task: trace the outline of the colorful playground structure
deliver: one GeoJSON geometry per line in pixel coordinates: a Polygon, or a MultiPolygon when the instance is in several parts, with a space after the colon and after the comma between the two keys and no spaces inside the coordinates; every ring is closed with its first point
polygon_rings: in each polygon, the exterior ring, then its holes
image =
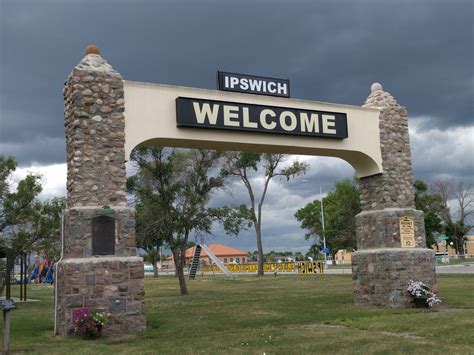
{"type": "Polygon", "coordinates": [[[48,284],[52,284],[54,281],[54,261],[49,260],[43,255],[35,255],[35,260],[32,266],[32,270],[29,276],[27,276],[27,283],[41,284],[43,285],[48,284]]]}
{"type": "Polygon", "coordinates": [[[29,284],[42,285],[53,284],[54,280],[54,261],[48,260],[44,255],[40,255],[36,254],[33,263],[31,263],[29,269],[25,268],[26,261],[24,259],[20,259],[20,277],[16,276],[12,278],[12,283],[21,284],[29,284]]]}

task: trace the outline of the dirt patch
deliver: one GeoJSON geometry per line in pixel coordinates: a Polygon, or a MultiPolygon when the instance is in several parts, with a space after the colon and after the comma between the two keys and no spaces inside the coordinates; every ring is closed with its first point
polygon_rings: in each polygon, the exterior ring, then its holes
{"type": "Polygon", "coordinates": [[[387,332],[384,331],[380,332],[376,332],[383,335],[398,337],[401,337],[410,339],[419,340],[426,340],[425,338],[418,336],[414,335],[410,333],[404,332],[406,333],[399,333],[387,332]]]}
{"type": "Polygon", "coordinates": [[[302,328],[310,329],[315,328],[346,328],[345,326],[339,325],[327,324],[321,323],[317,323],[315,324],[311,324],[303,325],[302,328]]]}
{"type": "MultiPolygon", "coordinates": [[[[384,331],[370,331],[373,335],[374,333],[388,336],[397,337],[409,339],[416,340],[426,341],[428,339],[418,336],[417,336],[407,332],[401,333],[390,332],[384,331]]],[[[329,324],[319,323],[315,323],[313,324],[309,324],[303,325],[300,327],[307,329],[317,329],[326,328],[326,329],[330,328],[337,329],[350,329],[352,328],[342,325],[329,324]]],[[[366,331],[368,330],[364,330],[358,329],[357,330],[362,331],[366,331]]],[[[357,328],[353,328],[351,329],[355,329],[357,328]]]]}

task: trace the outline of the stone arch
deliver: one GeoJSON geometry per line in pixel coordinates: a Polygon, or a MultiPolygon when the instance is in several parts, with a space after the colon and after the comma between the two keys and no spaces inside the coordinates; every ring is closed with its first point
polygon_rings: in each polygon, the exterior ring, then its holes
{"type": "Polygon", "coordinates": [[[361,200],[363,212],[356,216],[358,250],[353,256],[354,303],[360,305],[376,305],[394,307],[410,307],[411,300],[406,290],[406,282],[410,279],[422,281],[434,288],[436,281],[434,251],[425,248],[423,212],[415,210],[411,158],[406,110],[379,84],[372,85],[371,93],[362,107],[251,95],[209,90],[124,81],[119,73],[102,58],[97,47],[89,47],[85,56],[69,75],[64,87],[67,158],[67,209],[64,217],[65,243],[63,259],[57,265],[55,333],[66,334],[70,331],[72,310],[97,302],[112,313],[114,322],[105,329],[111,334],[129,333],[146,329],[144,301],[143,259],[136,256],[134,210],[126,206],[125,183],[125,162],[133,148],[142,144],[157,144],[195,148],[261,151],[338,157],[345,160],[355,168],[361,180],[361,200]],[[179,97],[237,102],[324,112],[341,112],[346,114],[348,137],[344,139],[278,136],[267,133],[248,133],[190,128],[179,129],[176,125],[176,99],[179,97]],[[120,219],[119,242],[123,244],[113,255],[91,255],[90,225],[105,204],[116,211],[114,217],[120,219]],[[407,249],[398,223],[402,220],[412,223],[411,236],[414,242],[407,249]],[[74,292],[78,285],[82,285],[80,295],[74,292]]]}

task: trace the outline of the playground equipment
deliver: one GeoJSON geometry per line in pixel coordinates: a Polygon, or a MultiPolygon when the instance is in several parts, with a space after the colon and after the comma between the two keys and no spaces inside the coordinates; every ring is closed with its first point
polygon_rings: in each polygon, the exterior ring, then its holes
{"type": "Polygon", "coordinates": [[[48,260],[42,255],[35,255],[35,261],[33,264],[33,269],[27,281],[28,282],[34,282],[34,284],[39,285],[52,284],[54,281],[54,262],[48,260]]]}
{"type": "Polygon", "coordinates": [[[196,275],[202,248],[206,252],[208,256],[217,267],[227,276],[234,279],[235,275],[228,270],[228,269],[220,260],[210,249],[206,244],[198,244],[195,248],[193,259],[190,267],[189,274],[189,279],[195,279],[196,275]]]}

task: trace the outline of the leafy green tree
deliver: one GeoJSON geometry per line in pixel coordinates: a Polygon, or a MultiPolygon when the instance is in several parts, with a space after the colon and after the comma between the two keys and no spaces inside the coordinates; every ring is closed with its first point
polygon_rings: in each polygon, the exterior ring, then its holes
{"type": "Polygon", "coordinates": [[[158,269],[156,264],[159,260],[159,251],[164,242],[163,236],[160,232],[160,230],[148,229],[148,221],[153,220],[154,216],[154,211],[140,203],[136,204],[136,238],[137,246],[145,251],[146,255],[144,256],[145,261],[149,262],[153,265],[154,277],[158,277],[158,269]]]}
{"type": "Polygon", "coordinates": [[[5,286],[7,287],[6,298],[10,298],[10,273],[13,267],[15,258],[23,251],[23,239],[26,239],[26,235],[22,232],[21,227],[28,225],[36,212],[38,205],[36,198],[42,189],[40,182],[40,177],[36,175],[29,175],[18,183],[17,191],[11,193],[9,183],[12,174],[16,169],[17,164],[13,157],[5,157],[0,154],[0,234],[1,236],[0,245],[6,257],[3,282],[0,292],[1,295],[5,286]]]}
{"type": "Polygon", "coordinates": [[[19,181],[17,188],[15,192],[10,192],[8,181],[11,175],[16,169],[16,163],[12,157],[5,158],[0,156],[0,188],[0,233],[11,230],[13,226],[27,223],[38,208],[38,204],[37,197],[42,190],[40,175],[31,174],[26,176],[23,180],[19,181]]]}
{"type": "Polygon", "coordinates": [[[308,168],[307,164],[303,162],[295,161],[289,167],[279,168],[287,160],[289,156],[284,154],[266,154],[242,152],[233,152],[227,154],[226,164],[222,171],[225,176],[230,176],[235,177],[241,180],[248,192],[250,201],[249,208],[251,212],[253,224],[255,229],[258,254],[258,275],[264,275],[264,255],[262,239],[262,208],[267,194],[270,181],[274,178],[279,176],[284,177],[288,180],[306,172],[308,168]],[[262,193],[258,199],[255,195],[255,190],[251,183],[252,173],[257,172],[261,167],[264,172],[264,181],[262,193]]]}
{"type": "Polygon", "coordinates": [[[449,237],[448,242],[452,242],[458,254],[462,258],[464,258],[464,249],[465,237],[469,230],[470,230],[470,226],[464,225],[463,221],[459,220],[458,221],[450,220],[444,226],[444,230],[445,234],[449,237]]]}
{"type": "Polygon", "coordinates": [[[187,295],[188,292],[184,276],[185,254],[191,232],[201,237],[211,233],[213,222],[218,221],[223,223],[224,230],[231,234],[245,227],[246,219],[240,215],[239,209],[226,208],[226,212],[218,208],[208,209],[207,205],[213,192],[224,186],[224,176],[212,173],[217,171],[221,153],[207,150],[186,150],[156,147],[144,147],[133,150],[131,159],[138,167],[138,172],[127,180],[127,187],[129,191],[134,193],[140,207],[139,211],[141,231],[146,241],[147,236],[154,238],[159,236],[171,250],[176,269],[182,295],[187,295]]]}
{"type": "Polygon", "coordinates": [[[301,253],[303,252],[299,252],[299,251],[295,253],[295,260],[298,261],[303,261],[304,259],[304,255],[301,253]]]}
{"type": "Polygon", "coordinates": [[[254,262],[258,261],[258,251],[256,250],[252,251],[250,251],[248,252],[249,256],[249,260],[254,262]]]}
{"type": "Polygon", "coordinates": [[[426,238],[426,243],[429,248],[436,243],[434,235],[443,231],[443,228],[441,216],[446,215],[444,208],[445,208],[440,195],[427,192],[429,188],[426,183],[420,180],[416,180],[414,184],[415,194],[415,203],[416,209],[424,212],[424,218],[426,238]]]}
{"type": "Polygon", "coordinates": [[[5,268],[7,287],[7,297],[9,297],[9,286],[10,272],[13,267],[14,260],[19,256],[35,250],[44,251],[49,259],[53,260],[58,257],[60,250],[60,215],[65,206],[65,198],[56,198],[49,201],[40,202],[37,198],[42,189],[40,176],[31,174],[19,181],[16,191],[10,192],[8,181],[16,168],[16,161],[11,157],[5,158],[0,155],[0,233],[2,237],[0,241],[0,246],[3,250],[7,260],[5,268]]]}
{"type": "Polygon", "coordinates": [[[154,276],[156,279],[158,276],[158,271],[157,262],[160,261],[160,247],[154,246],[150,246],[148,247],[144,247],[144,249],[146,253],[144,257],[144,260],[152,264],[153,268],[154,276]]]}
{"type": "Polygon", "coordinates": [[[319,245],[313,244],[312,244],[309,249],[307,253],[305,254],[305,258],[311,257],[312,258],[315,260],[319,259],[318,258],[322,257],[321,253],[319,249],[319,245]]]}
{"type": "MultiPolygon", "coordinates": [[[[327,196],[323,198],[325,226],[325,231],[326,243],[334,257],[338,249],[349,249],[351,250],[356,248],[355,224],[355,215],[361,211],[358,187],[356,179],[345,179],[335,183],[334,188],[327,196]]],[[[321,220],[321,200],[315,200],[304,207],[298,210],[295,214],[296,219],[300,222],[300,226],[308,231],[305,235],[305,239],[315,238],[315,244],[320,246],[323,236],[323,230],[321,220]]]]}

